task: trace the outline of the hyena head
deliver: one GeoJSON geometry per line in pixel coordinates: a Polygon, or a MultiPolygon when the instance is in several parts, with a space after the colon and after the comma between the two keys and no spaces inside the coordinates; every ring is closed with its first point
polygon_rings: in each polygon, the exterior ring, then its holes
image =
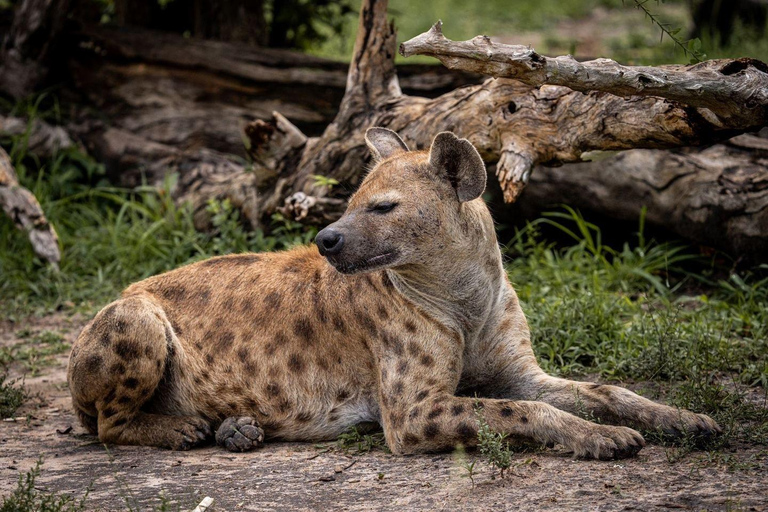
{"type": "Polygon", "coordinates": [[[366,131],[366,142],[374,157],[375,165],[350,200],[348,208],[341,218],[318,233],[316,240],[320,252],[339,272],[352,273],[417,264],[430,264],[445,258],[451,245],[458,243],[477,232],[471,225],[479,223],[484,234],[492,222],[481,197],[486,185],[486,170],[480,155],[468,140],[459,138],[450,132],[438,133],[428,151],[410,151],[396,132],[383,128],[372,128],[366,131]]]}

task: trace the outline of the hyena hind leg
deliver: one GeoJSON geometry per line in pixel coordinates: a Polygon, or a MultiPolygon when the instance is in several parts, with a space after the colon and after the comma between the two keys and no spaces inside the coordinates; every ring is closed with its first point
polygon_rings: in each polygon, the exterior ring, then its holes
{"type": "Polygon", "coordinates": [[[167,362],[173,360],[177,347],[170,324],[163,310],[149,298],[137,296],[117,300],[103,309],[83,331],[75,343],[69,362],[68,380],[74,406],[84,425],[91,431],[95,429],[100,441],[107,443],[156,446],[174,449],[188,449],[209,439],[212,435],[209,423],[201,418],[146,413],[140,409],[154,394],[166,370],[167,362]]]}

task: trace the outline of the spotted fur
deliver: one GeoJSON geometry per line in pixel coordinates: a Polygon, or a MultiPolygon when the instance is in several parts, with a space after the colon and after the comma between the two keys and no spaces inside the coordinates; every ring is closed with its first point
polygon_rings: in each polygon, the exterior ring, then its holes
{"type": "Polygon", "coordinates": [[[344,216],[318,235],[318,244],[329,254],[328,233],[343,236],[343,247],[325,259],[314,246],[274,253],[233,255],[209,259],[141,281],[127,288],[120,299],[102,309],[80,334],[69,360],[68,379],[75,409],[83,424],[104,442],[186,449],[212,439],[212,430],[224,423],[216,437],[226,448],[243,450],[269,439],[312,441],[332,439],[357,422],[380,422],[393,453],[435,451],[476,444],[479,414],[495,431],[548,444],[562,443],[578,456],[609,458],[635,454],[645,441],[629,426],[706,434],[720,430],[710,418],[657,404],[619,387],[562,380],[544,374],[535,360],[527,324],[516,295],[505,274],[491,216],[481,198],[486,176],[482,161],[470,143],[449,133],[438,134],[429,151],[410,151],[394,132],[375,128],[366,139],[378,161],[354,195],[344,216]],[[573,414],[583,411],[603,424],[592,423],[573,414]]]}

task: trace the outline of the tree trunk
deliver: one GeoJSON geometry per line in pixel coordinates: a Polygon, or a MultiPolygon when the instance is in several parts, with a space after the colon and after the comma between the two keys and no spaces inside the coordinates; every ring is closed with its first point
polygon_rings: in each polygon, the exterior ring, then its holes
{"type": "Polygon", "coordinates": [[[17,7],[12,25],[5,37],[0,52],[0,90],[17,99],[21,99],[44,84],[55,62],[55,53],[66,18],[69,0],[22,0],[17,7]]]}
{"type": "Polygon", "coordinates": [[[621,219],[636,220],[641,209],[647,207],[647,222],[669,229],[684,238],[724,250],[740,259],[764,261],[768,252],[768,139],[750,135],[740,135],[724,143],[701,149],[651,150],[630,150],[611,157],[590,162],[571,164],[558,168],[537,167],[517,204],[522,215],[532,216],[563,203],[582,209],[621,219]]]}

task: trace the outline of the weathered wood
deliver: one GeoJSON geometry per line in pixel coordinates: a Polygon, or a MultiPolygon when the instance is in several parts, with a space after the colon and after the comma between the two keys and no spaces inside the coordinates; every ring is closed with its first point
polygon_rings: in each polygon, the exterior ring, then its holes
{"type": "Polygon", "coordinates": [[[684,238],[726,251],[738,258],[765,261],[768,250],[768,139],[749,135],[741,135],[735,139],[703,149],[649,150],[630,150],[602,160],[567,165],[559,168],[537,168],[516,206],[523,215],[531,216],[561,204],[568,204],[581,209],[620,219],[636,220],[642,207],[647,207],[647,222],[671,230],[684,238]]]}
{"type": "Polygon", "coordinates": [[[54,58],[61,31],[65,23],[69,0],[22,0],[16,8],[12,26],[6,35],[0,50],[0,90],[18,99],[28,95],[42,85],[48,76],[51,66],[55,64],[54,58]]]}
{"type": "MultiPolygon", "coordinates": [[[[658,106],[666,104],[670,107],[685,105],[682,116],[661,115],[657,137],[671,122],[688,124],[691,130],[699,133],[690,138],[704,140],[676,141],[672,144],[653,142],[646,144],[640,139],[631,124],[621,130],[628,143],[635,147],[670,147],[709,142],[741,132],[758,129],[768,123],[768,65],[755,59],[721,60],[704,62],[693,66],[636,67],[622,66],[609,59],[599,59],[581,63],[569,56],[552,58],[542,56],[529,47],[493,43],[488,37],[479,36],[469,41],[457,42],[444,38],[439,21],[429,31],[401,44],[400,51],[404,56],[427,55],[437,58],[449,68],[467,70],[499,77],[512,78],[543,91],[552,91],[551,86],[560,86],[592,95],[598,93],[602,94],[588,114],[611,120],[610,112],[602,111],[602,104],[614,103],[610,96],[625,98],[629,102],[638,97],[652,99],[652,115],[660,114],[658,106]]],[[[537,135],[522,135],[509,132],[499,164],[499,178],[508,201],[514,200],[527,182],[532,166],[552,160],[552,150],[547,142],[542,144],[537,135]]],[[[580,152],[591,149],[622,149],[609,142],[602,148],[591,145],[589,149],[572,145],[568,151],[557,151],[559,162],[574,162],[580,160],[580,152]]],[[[654,122],[647,114],[635,113],[628,121],[654,122]]],[[[557,93],[564,98],[568,94],[557,93]]]]}
{"type": "Polygon", "coordinates": [[[60,253],[58,245],[58,237],[52,225],[48,222],[38,201],[30,191],[19,184],[18,178],[9,156],[0,146],[0,205],[5,213],[10,217],[18,228],[26,231],[35,252],[57,269],[60,261],[60,253]]]}
{"type": "Polygon", "coordinates": [[[76,146],[65,129],[59,126],[53,126],[38,118],[31,121],[17,117],[9,116],[0,116],[0,136],[27,136],[26,145],[27,151],[39,157],[50,158],[58,151],[76,146]]]}

